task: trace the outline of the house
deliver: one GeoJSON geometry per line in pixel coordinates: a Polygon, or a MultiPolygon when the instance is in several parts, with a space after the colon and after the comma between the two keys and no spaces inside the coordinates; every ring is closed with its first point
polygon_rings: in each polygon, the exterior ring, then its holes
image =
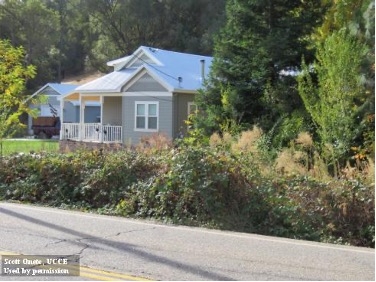
{"type": "Polygon", "coordinates": [[[195,110],[194,97],[202,87],[205,77],[209,72],[212,61],[211,57],[182,53],[141,46],[133,54],[107,63],[108,66],[113,67],[113,71],[104,76],[82,85],[62,97],[64,102],[68,101],[80,104],[80,118],[78,123],[62,123],[60,139],[89,142],[110,143],[137,144],[143,136],[158,133],[162,133],[173,139],[187,132],[185,121],[190,113],[195,110]],[[100,123],[89,123],[82,118],[89,101],[96,101],[100,103],[100,123]]]}
{"type": "MultiPolygon", "coordinates": [[[[79,103],[72,101],[65,101],[63,107],[61,104],[61,98],[68,93],[72,92],[79,85],[67,84],[52,83],[48,83],[31,95],[28,99],[29,100],[38,95],[44,95],[47,97],[43,104],[30,104],[29,107],[33,108],[37,108],[39,111],[38,117],[53,117],[51,116],[62,117],[61,112],[63,108],[63,113],[64,118],[63,122],[70,123],[79,122],[79,103]]],[[[100,110],[99,103],[95,102],[87,103],[87,107],[85,113],[85,122],[99,122],[100,110]]],[[[28,131],[32,136],[33,132],[32,127],[33,123],[33,119],[30,115],[28,118],[28,131]]]]}

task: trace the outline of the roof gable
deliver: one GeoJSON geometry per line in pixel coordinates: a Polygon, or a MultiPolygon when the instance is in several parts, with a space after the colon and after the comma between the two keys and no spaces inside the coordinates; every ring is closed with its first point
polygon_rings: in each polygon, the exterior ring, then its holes
{"type": "Polygon", "coordinates": [[[147,72],[145,69],[138,74],[135,78],[127,83],[122,90],[123,92],[127,91],[128,92],[141,92],[145,91],[150,92],[150,91],[159,92],[165,92],[170,90],[164,85],[147,72]]]}
{"type": "MultiPolygon", "coordinates": [[[[208,56],[204,56],[177,52],[141,46],[135,53],[138,58],[138,61],[142,61],[145,68],[151,73],[153,73],[167,84],[168,84],[170,89],[196,91],[202,87],[204,79],[209,73],[213,58],[208,56]],[[141,54],[145,55],[155,63],[151,63],[136,54],[141,54]]],[[[126,68],[127,64],[123,66],[126,68]]]]}
{"type": "Polygon", "coordinates": [[[48,83],[39,89],[29,97],[26,101],[30,100],[31,99],[37,95],[42,94],[49,96],[63,96],[73,91],[77,88],[77,85],[69,84],[49,83],[48,83]]]}
{"type": "MultiPolygon", "coordinates": [[[[155,80],[154,84],[159,90],[161,86],[170,92],[186,91],[191,92],[202,88],[205,76],[209,74],[210,68],[212,61],[212,57],[183,53],[141,46],[131,55],[108,62],[107,65],[114,67],[114,71],[100,78],[80,86],[75,90],[78,92],[90,92],[94,93],[109,92],[124,92],[141,78],[140,74],[146,72],[155,80]]],[[[146,86],[146,80],[143,85],[146,86]]]]}
{"type": "Polygon", "coordinates": [[[55,91],[59,95],[64,95],[70,92],[71,92],[77,88],[77,85],[67,84],[51,83],[46,84],[55,91]]]}
{"type": "Polygon", "coordinates": [[[140,67],[140,66],[145,64],[154,65],[162,65],[162,64],[157,58],[153,56],[153,49],[149,47],[140,46],[132,55],[108,62],[107,65],[112,66],[114,67],[114,71],[117,71],[126,68],[135,68],[140,67]]]}

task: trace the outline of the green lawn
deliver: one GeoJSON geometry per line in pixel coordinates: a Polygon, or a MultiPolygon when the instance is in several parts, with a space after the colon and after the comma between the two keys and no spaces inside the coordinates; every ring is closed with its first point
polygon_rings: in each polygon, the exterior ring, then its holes
{"type": "MultiPolygon", "coordinates": [[[[13,139],[9,139],[7,140],[3,140],[2,147],[2,155],[8,155],[13,153],[17,153],[24,152],[22,153],[39,152],[56,152],[58,151],[58,147],[59,145],[58,140],[48,140],[26,139],[25,140],[19,139],[15,140],[13,139]]],[[[1,153],[1,143],[0,145],[0,155],[1,153]]]]}

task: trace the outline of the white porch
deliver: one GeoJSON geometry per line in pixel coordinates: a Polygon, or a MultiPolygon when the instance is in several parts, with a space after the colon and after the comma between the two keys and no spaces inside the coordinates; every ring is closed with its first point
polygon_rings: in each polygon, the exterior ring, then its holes
{"type": "MultiPolygon", "coordinates": [[[[76,101],[79,105],[79,122],[75,123],[61,123],[60,140],[67,140],[88,142],[107,143],[123,143],[122,109],[122,98],[118,93],[94,94],[71,93],[63,98],[65,100],[76,101]],[[100,102],[100,113],[99,122],[95,123],[89,123],[85,122],[85,111],[86,105],[93,101],[100,102]]],[[[61,108],[62,115],[64,115],[64,110],[61,108]]]]}
{"type": "Polygon", "coordinates": [[[61,134],[60,136],[61,140],[86,141],[87,142],[112,143],[122,143],[122,126],[104,125],[97,123],[82,123],[84,124],[76,123],[63,123],[61,127],[61,134]]]}

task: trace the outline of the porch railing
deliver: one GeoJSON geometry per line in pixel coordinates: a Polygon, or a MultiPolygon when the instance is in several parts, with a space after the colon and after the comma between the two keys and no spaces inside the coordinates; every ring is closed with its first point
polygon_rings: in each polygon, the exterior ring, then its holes
{"type": "Polygon", "coordinates": [[[98,123],[85,123],[81,125],[80,123],[63,123],[61,129],[61,139],[64,140],[68,139],[73,140],[79,141],[96,142],[121,143],[123,138],[122,137],[122,126],[106,125],[102,125],[98,123]]]}

